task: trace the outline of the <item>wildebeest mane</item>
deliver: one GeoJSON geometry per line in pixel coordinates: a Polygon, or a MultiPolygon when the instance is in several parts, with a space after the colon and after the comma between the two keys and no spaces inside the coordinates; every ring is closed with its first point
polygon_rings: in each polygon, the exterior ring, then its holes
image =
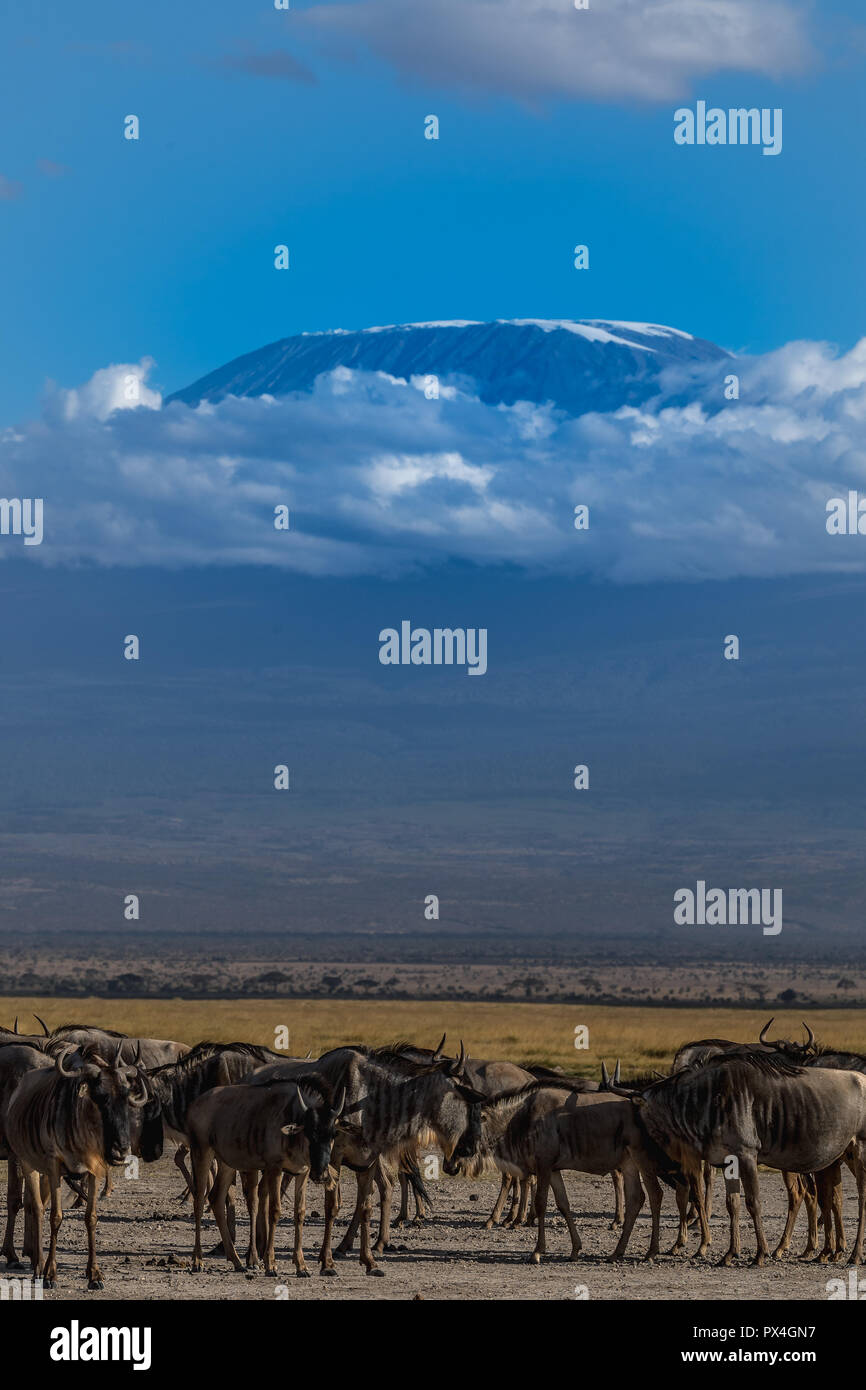
{"type": "Polygon", "coordinates": [[[538,1078],[519,1087],[503,1091],[486,1098],[481,1104],[483,1109],[501,1108],[510,1102],[519,1103],[533,1093],[543,1090],[557,1090],[573,1093],[577,1093],[575,1086],[570,1084],[567,1078],[556,1080],[552,1078],[538,1078]]]}
{"type": "Polygon", "coordinates": [[[729,1052],[711,1057],[702,1063],[698,1061],[677,1072],[654,1083],[658,1086],[666,1085],[699,1072],[710,1072],[735,1064],[743,1065],[768,1076],[781,1076],[792,1077],[804,1074],[806,1068],[794,1062],[783,1053],[757,1051],[744,1046],[743,1051],[729,1052]]]}
{"type": "Polygon", "coordinates": [[[130,1036],[126,1033],[90,1024],[74,1023],[64,1023],[53,1029],[50,1035],[52,1037],[62,1033],[75,1030],[94,1031],[119,1039],[125,1039],[130,1036]]]}
{"type": "Polygon", "coordinates": [[[168,1072],[175,1076],[180,1077],[193,1071],[205,1061],[229,1051],[247,1055],[261,1064],[288,1060],[283,1056],[273,1052],[264,1046],[243,1042],[222,1043],[203,1041],[198,1043],[186,1054],[175,1062],[163,1063],[146,1071],[149,1076],[160,1076],[168,1072]]]}

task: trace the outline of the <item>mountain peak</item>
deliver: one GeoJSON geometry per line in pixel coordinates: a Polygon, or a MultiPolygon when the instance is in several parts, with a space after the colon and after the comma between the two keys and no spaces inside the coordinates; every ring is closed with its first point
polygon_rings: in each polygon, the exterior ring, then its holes
{"type": "Polygon", "coordinates": [[[639,404],[658,392],[659,373],[672,366],[690,369],[727,359],[729,354],[712,343],[675,328],[651,323],[597,320],[510,319],[485,322],[457,320],[385,325],[352,330],[340,329],[304,333],[270,344],[230,362],[166,399],[192,405],[233,396],[285,395],[312,390],[317,377],[338,367],[385,373],[400,378],[435,375],[443,380],[467,381],[486,404],[511,404],[520,399],[539,404],[550,401],[572,414],[615,409],[624,404],[639,404]]]}

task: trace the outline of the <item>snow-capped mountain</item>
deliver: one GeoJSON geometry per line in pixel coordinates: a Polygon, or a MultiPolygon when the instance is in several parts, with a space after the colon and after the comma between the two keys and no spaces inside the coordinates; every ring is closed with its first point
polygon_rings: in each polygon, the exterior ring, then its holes
{"type": "Polygon", "coordinates": [[[230,396],[282,395],[311,389],[317,376],[338,367],[385,373],[404,379],[436,375],[442,382],[470,379],[486,404],[551,401],[571,413],[611,410],[625,404],[640,404],[657,392],[660,373],[668,367],[694,369],[729,358],[722,348],[677,329],[654,324],[592,320],[500,320],[492,322],[449,321],[301,334],[281,340],[231,361],[166,399],[194,405],[230,396]]]}

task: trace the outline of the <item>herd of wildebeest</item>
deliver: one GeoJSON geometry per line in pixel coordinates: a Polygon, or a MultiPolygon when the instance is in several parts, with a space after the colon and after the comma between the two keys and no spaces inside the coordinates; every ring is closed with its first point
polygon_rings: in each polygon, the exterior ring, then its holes
{"type": "Polygon", "coordinates": [[[850,1260],[862,1262],[866,1213],[866,1055],[821,1047],[806,1024],[806,1041],[767,1040],[772,1019],[753,1044],[709,1038],[682,1045],[669,1072],[623,1080],[619,1065],[596,1081],[546,1067],[472,1058],[461,1043],[457,1055],[406,1043],[385,1047],[341,1046],[318,1057],[292,1058],[251,1043],[177,1043],[70,1024],[29,1035],[0,1028],[0,1155],[8,1164],[6,1223],[2,1249],[9,1269],[27,1269],[16,1253],[16,1222],[23,1209],[22,1254],[46,1289],[55,1286],[64,1184],[86,1208],[88,1289],[103,1288],[95,1247],[98,1196],[110,1195],[112,1169],[133,1157],[155,1162],[169,1139],[194,1208],[195,1232],[190,1270],[202,1271],[202,1221],[206,1202],[220,1231],[217,1252],[237,1269],[275,1274],[275,1235],[287,1186],[294,1180],[294,1268],[299,1278],[308,1275],[302,1247],[307,1181],[324,1189],[324,1234],[319,1254],[320,1274],[335,1275],[334,1255],[348,1255],[358,1234],[361,1264],[368,1275],[382,1274],[375,1257],[390,1246],[392,1187],[401,1184],[400,1222],[407,1220],[411,1192],[417,1221],[429,1214],[429,1155],[439,1148],[445,1173],[472,1178],[498,1171],[501,1186],[486,1228],[500,1222],[510,1200],[507,1225],[535,1225],[534,1265],[546,1254],[545,1223],[549,1189],[569,1228],[572,1260],[582,1249],[562,1175],[567,1170],[613,1176],[613,1224],[622,1230],[611,1259],[623,1259],[643,1201],[649,1200],[653,1228],[647,1258],[657,1256],[663,1187],[675,1194],[680,1227],[671,1253],[687,1252],[691,1225],[699,1228],[698,1256],[707,1257],[714,1169],[723,1169],[731,1234],[724,1265],[739,1257],[740,1186],[755,1229],[758,1265],[770,1255],[762,1221],[758,1166],[780,1169],[788,1195],[788,1218],[774,1257],[787,1253],[799,1209],[805,1202],[810,1233],[802,1258],[839,1259],[847,1248],[842,1220],[841,1164],[848,1165],[858,1188],[858,1222],[850,1260]],[[352,1218],[335,1252],[332,1239],[344,1169],[356,1174],[357,1192],[352,1218]],[[236,1251],[234,1187],[239,1174],[249,1214],[249,1246],[244,1264],[236,1251]],[[370,1236],[374,1187],[379,1191],[381,1214],[377,1240],[370,1236]],[[43,1213],[51,1203],[48,1257],[43,1252],[43,1213]],[[819,1213],[824,1246],[818,1255],[819,1213]]]}

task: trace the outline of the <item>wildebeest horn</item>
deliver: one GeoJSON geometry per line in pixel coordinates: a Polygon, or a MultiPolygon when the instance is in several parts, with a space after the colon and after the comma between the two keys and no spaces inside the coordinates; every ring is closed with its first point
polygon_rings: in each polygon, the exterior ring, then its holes
{"type": "Polygon", "coordinates": [[[808,1037],[806,1047],[810,1048],[814,1045],[815,1039],[815,1035],[807,1023],[803,1020],[803,1026],[806,1030],[808,1037]]]}
{"type": "Polygon", "coordinates": [[[602,1074],[602,1085],[605,1089],[610,1085],[610,1078],[604,1061],[602,1060],[601,1066],[602,1074]]]}
{"type": "Polygon", "coordinates": [[[124,1039],[121,1039],[118,1044],[114,1057],[112,1065],[115,1067],[119,1066],[122,1059],[122,1052],[124,1039]]]}
{"type": "Polygon", "coordinates": [[[43,1030],[45,1036],[49,1036],[50,1034],[49,1030],[43,1019],[39,1016],[34,1013],[33,1016],[41,1026],[43,1030]]]}
{"type": "Polygon", "coordinates": [[[61,1075],[68,1077],[76,1076],[75,1072],[67,1070],[64,1065],[64,1061],[68,1054],[75,1051],[74,1047],[67,1045],[58,1052],[55,1058],[55,1066],[61,1075]]]}
{"type": "Polygon", "coordinates": [[[767,1041],[765,1036],[775,1019],[771,1018],[761,1031],[759,1035],[759,1042],[764,1043],[767,1041]]]}
{"type": "Polygon", "coordinates": [[[129,1097],[129,1105],[134,1108],[140,1108],[147,1104],[150,1094],[150,1090],[148,1078],[142,1069],[138,1066],[137,1071],[137,1078],[141,1085],[141,1096],[140,1100],[132,1091],[129,1097]]]}
{"type": "Polygon", "coordinates": [[[297,1097],[300,1107],[303,1112],[306,1112],[309,1108],[302,1095],[299,1084],[297,1086],[297,1097]]]}
{"type": "Polygon", "coordinates": [[[619,1084],[621,1079],[620,1074],[620,1059],[618,1058],[616,1063],[615,1068],[613,1079],[614,1084],[619,1084]]]}
{"type": "Polygon", "coordinates": [[[138,1039],[135,1053],[133,1063],[137,1067],[141,1065],[141,1039],[138,1039]]]}
{"type": "Polygon", "coordinates": [[[339,1117],[342,1113],[345,1105],[346,1097],[346,1087],[344,1086],[339,1094],[337,1102],[336,1102],[333,1110],[333,1114],[335,1118],[339,1117]]]}
{"type": "Polygon", "coordinates": [[[310,1060],[312,1057],[312,1049],[310,1048],[305,1056],[304,1060],[310,1060]]]}
{"type": "Polygon", "coordinates": [[[457,1075],[461,1074],[466,1062],[466,1052],[463,1040],[461,1038],[460,1045],[460,1049],[458,1057],[455,1064],[455,1074],[457,1075]]]}
{"type": "Polygon", "coordinates": [[[18,1025],[18,1016],[16,1015],[14,1020],[13,1031],[14,1034],[18,1034],[19,1030],[18,1025]]]}
{"type": "Polygon", "coordinates": [[[443,1050],[446,1041],[447,1033],[443,1033],[442,1037],[438,1045],[434,1051],[432,1058],[432,1062],[438,1062],[442,1060],[444,1054],[443,1050]]]}

